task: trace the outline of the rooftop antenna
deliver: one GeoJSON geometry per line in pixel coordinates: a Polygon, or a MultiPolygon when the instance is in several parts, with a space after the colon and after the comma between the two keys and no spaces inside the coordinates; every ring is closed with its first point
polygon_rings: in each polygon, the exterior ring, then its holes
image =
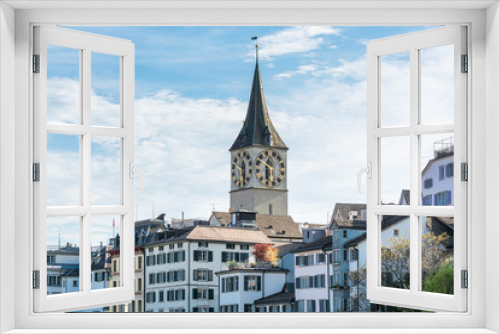
{"type": "Polygon", "coordinates": [[[155,201],[153,198],[152,203],[152,218],[155,218],[155,201]]]}
{"type": "Polygon", "coordinates": [[[211,203],[212,207],[212,212],[216,211],[215,210],[215,203],[211,203]]]}
{"type": "Polygon", "coordinates": [[[252,39],[250,40],[255,41],[256,45],[255,43],[256,53],[256,63],[258,63],[258,51],[259,45],[257,44],[258,36],[254,36],[250,38],[252,39]]]}
{"type": "Polygon", "coordinates": [[[115,219],[114,217],[112,223],[113,232],[112,237],[115,237],[116,235],[115,230],[116,226],[115,219]]]}
{"type": "Polygon", "coordinates": [[[61,227],[59,227],[58,232],[58,250],[61,249],[61,227]]]}

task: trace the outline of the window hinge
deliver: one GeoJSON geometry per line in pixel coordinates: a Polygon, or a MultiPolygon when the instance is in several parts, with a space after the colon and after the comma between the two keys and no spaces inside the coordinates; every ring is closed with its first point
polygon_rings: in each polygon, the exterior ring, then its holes
{"type": "Polygon", "coordinates": [[[33,181],[35,182],[39,182],[40,180],[40,163],[34,163],[33,166],[33,181]]]}
{"type": "Polygon", "coordinates": [[[461,57],[461,73],[468,73],[468,56],[464,54],[462,54],[461,57]]]}
{"type": "Polygon", "coordinates": [[[40,73],[40,55],[36,54],[34,54],[33,57],[33,73],[40,73]]]}
{"type": "Polygon", "coordinates": [[[33,273],[33,283],[32,288],[35,289],[40,289],[40,271],[38,270],[34,270],[33,273]]]}
{"type": "Polygon", "coordinates": [[[468,287],[468,271],[466,270],[462,270],[461,273],[461,288],[463,289],[467,289],[468,287]]]}
{"type": "Polygon", "coordinates": [[[468,181],[468,164],[466,163],[461,163],[461,181],[468,181]]]}

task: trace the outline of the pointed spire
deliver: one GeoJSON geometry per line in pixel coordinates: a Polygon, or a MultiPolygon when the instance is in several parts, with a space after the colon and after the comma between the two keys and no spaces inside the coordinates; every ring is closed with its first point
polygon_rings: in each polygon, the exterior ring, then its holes
{"type": "Polygon", "coordinates": [[[262,145],[280,148],[288,149],[283,141],[275,130],[268,113],[267,105],[265,100],[258,60],[258,45],[256,45],[256,64],[253,79],[252,87],[246,117],[242,128],[238,136],[230,149],[233,150],[253,145],[262,145]]]}

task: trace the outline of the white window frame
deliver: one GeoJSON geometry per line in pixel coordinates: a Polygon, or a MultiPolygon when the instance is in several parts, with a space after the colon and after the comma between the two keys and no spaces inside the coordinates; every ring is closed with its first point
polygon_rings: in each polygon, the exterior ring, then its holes
{"type": "Polygon", "coordinates": [[[107,303],[116,304],[127,302],[134,298],[133,279],[133,239],[133,214],[134,192],[133,181],[128,174],[128,163],[133,163],[134,127],[133,117],[134,85],[134,46],[130,41],[57,27],[43,26],[34,26],[33,52],[40,55],[39,73],[33,76],[34,128],[33,160],[40,164],[40,181],[33,184],[34,222],[34,269],[40,272],[39,289],[35,290],[34,306],[37,312],[68,310],[75,310],[107,303]],[[79,125],[57,124],[47,122],[47,48],[50,44],[80,50],[80,106],[81,120],[79,125]],[[47,266],[46,261],[47,247],[46,243],[47,217],[74,217],[79,221],[79,243],[80,291],[69,294],[65,293],[55,296],[48,296],[46,279],[47,266]],[[78,135],[80,144],[80,202],[78,206],[47,207],[47,144],[46,139],[48,133],[78,135]],[[91,260],[90,239],[92,215],[119,215],[121,219],[121,246],[120,255],[121,261],[120,280],[121,286],[115,289],[91,290],[91,260]],[[112,129],[92,125],[90,105],[91,95],[91,52],[111,54],[120,57],[121,122],[119,128],[112,129]],[[91,204],[91,136],[115,137],[120,139],[120,158],[121,164],[120,191],[120,203],[112,206],[99,206],[91,204]]]}
{"type": "Polygon", "coordinates": [[[468,182],[462,182],[459,176],[454,178],[454,206],[424,206],[420,204],[422,183],[421,177],[420,136],[425,134],[440,133],[453,133],[455,146],[454,146],[455,175],[460,175],[460,163],[467,163],[467,81],[472,72],[461,73],[461,55],[466,54],[470,56],[467,49],[467,27],[456,25],[370,41],[367,48],[367,84],[368,88],[367,103],[367,122],[368,128],[367,141],[368,163],[372,177],[368,179],[367,206],[367,298],[375,304],[401,306],[419,309],[464,312],[466,308],[467,289],[461,289],[461,270],[467,270],[467,194],[468,182]],[[453,56],[454,64],[454,86],[450,87],[454,93],[454,124],[421,124],[419,120],[420,90],[420,50],[451,44],[454,46],[453,56]],[[449,295],[420,291],[422,273],[420,267],[422,238],[421,216],[454,217],[455,222],[454,235],[454,295],[449,295]],[[408,52],[410,57],[409,65],[410,73],[410,125],[402,127],[384,128],[381,124],[380,95],[381,57],[395,53],[408,52]],[[383,215],[410,216],[410,290],[382,287],[381,272],[381,243],[382,219],[383,215]],[[404,136],[410,140],[410,205],[383,205],[381,198],[381,158],[381,141],[391,136],[404,136]]]}
{"type": "Polygon", "coordinates": [[[32,242],[32,186],[29,180],[31,161],[30,132],[32,134],[30,61],[31,27],[32,23],[49,24],[59,22],[69,25],[107,24],[112,25],[175,25],[179,24],[192,25],[271,25],[398,25],[405,24],[414,26],[465,23],[470,27],[471,55],[470,67],[475,73],[469,79],[470,88],[468,102],[471,109],[468,131],[472,134],[468,144],[471,155],[469,177],[469,221],[474,222],[474,233],[469,233],[471,241],[468,246],[470,276],[468,294],[469,311],[465,313],[407,314],[320,314],[274,314],[270,317],[255,314],[250,317],[236,315],[224,318],[190,313],[190,319],[202,319],[202,321],[187,321],[185,316],[169,314],[168,322],[203,334],[209,328],[252,328],[256,323],[269,329],[286,327],[299,328],[305,333],[304,323],[308,324],[309,333],[316,329],[353,327],[352,333],[387,333],[386,329],[397,328],[399,333],[408,333],[418,328],[419,332],[446,333],[453,332],[460,328],[469,333],[499,333],[500,327],[499,280],[500,262],[498,258],[489,258],[487,267],[484,260],[486,249],[494,254],[499,254],[500,180],[498,169],[500,162],[499,108],[500,73],[499,62],[500,38],[500,12],[497,1],[456,1],[448,2],[437,0],[432,2],[402,1],[390,3],[384,1],[356,2],[335,1],[318,3],[305,1],[277,2],[232,3],[225,5],[214,2],[181,5],[174,2],[155,3],[159,8],[147,9],[151,2],[127,2],[127,5],[145,10],[116,8],[118,2],[60,2],[56,4],[44,1],[30,2],[7,1],[0,4],[0,68],[2,72],[0,79],[0,183],[0,243],[1,295],[0,320],[1,332],[17,329],[30,328],[30,333],[42,333],[42,329],[63,329],[66,334],[73,329],[94,328],[94,333],[106,333],[113,329],[117,330],[134,328],[138,321],[155,328],[164,328],[165,317],[151,314],[102,315],[90,314],[35,314],[32,310],[31,270],[32,264],[30,246],[32,242]],[[363,329],[355,330],[362,323],[363,329]]]}

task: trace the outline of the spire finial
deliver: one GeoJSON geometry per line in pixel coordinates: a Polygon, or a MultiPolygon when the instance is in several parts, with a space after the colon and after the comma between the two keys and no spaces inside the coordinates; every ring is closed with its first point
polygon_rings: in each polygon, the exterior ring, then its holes
{"type": "Polygon", "coordinates": [[[258,36],[255,36],[251,37],[252,42],[253,41],[257,41],[255,42],[256,44],[255,43],[256,52],[256,62],[257,64],[259,59],[258,56],[258,51],[259,45],[257,43],[258,36]]]}

